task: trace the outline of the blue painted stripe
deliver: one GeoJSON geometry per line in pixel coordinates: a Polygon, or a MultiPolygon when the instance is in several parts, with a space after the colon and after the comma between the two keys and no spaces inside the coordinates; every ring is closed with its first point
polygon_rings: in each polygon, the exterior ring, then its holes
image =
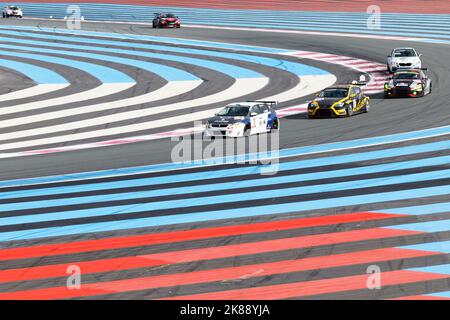
{"type": "MultiPolygon", "coordinates": [[[[152,63],[140,60],[119,57],[85,52],[73,51],[76,50],[88,50],[95,51],[99,48],[88,46],[83,46],[63,44],[55,44],[49,43],[48,46],[75,50],[66,51],[60,49],[56,50],[44,48],[27,47],[5,44],[0,45],[4,48],[42,52],[53,54],[61,54],[113,62],[126,65],[156,73],[162,76],[168,81],[187,80],[198,80],[200,79],[187,72],[161,64],[152,63]]],[[[233,78],[261,78],[265,76],[252,70],[229,64],[213,61],[166,54],[146,53],[136,51],[124,50],[112,48],[101,48],[99,51],[112,53],[125,54],[172,61],[189,64],[215,70],[228,75],[233,78]]],[[[14,39],[15,43],[38,45],[42,45],[40,41],[35,41],[19,39],[14,39]]],[[[8,42],[7,38],[0,38],[0,41],[8,42]]]]}
{"type": "Polygon", "coordinates": [[[439,297],[446,298],[450,298],[450,291],[445,291],[447,292],[440,292],[436,293],[428,294],[425,296],[439,297]]]}
{"type": "Polygon", "coordinates": [[[143,35],[116,33],[110,33],[94,31],[60,29],[40,27],[14,26],[0,26],[0,29],[30,31],[47,32],[54,34],[59,34],[88,36],[103,37],[121,40],[132,40],[147,41],[168,43],[186,45],[192,46],[209,47],[221,49],[225,49],[249,51],[271,53],[284,53],[291,52],[292,50],[273,48],[236,44],[225,43],[209,41],[185,39],[143,35]]]}
{"type": "MultiPolygon", "coordinates": [[[[215,163],[210,160],[181,163],[169,163],[138,167],[107,170],[92,172],[33,178],[4,181],[0,182],[0,187],[35,184],[72,180],[77,180],[97,178],[107,176],[113,176],[151,172],[175,170],[203,166],[209,164],[233,163],[246,160],[262,159],[265,153],[253,155],[246,155],[242,157],[238,157],[235,161],[230,161],[226,159],[216,159],[215,163]]],[[[372,151],[340,156],[329,157],[300,161],[304,167],[314,167],[334,164],[399,156],[434,151],[445,150],[450,147],[450,141],[441,141],[427,144],[419,144],[411,146],[372,151]]],[[[340,142],[335,143],[280,150],[279,155],[280,158],[317,152],[323,152],[344,149],[361,146],[366,146],[374,144],[392,142],[415,137],[422,138],[442,133],[450,133],[450,126],[380,137],[340,142]]],[[[256,166],[246,168],[234,169],[227,171],[218,171],[222,174],[233,174],[237,175],[252,174],[260,174],[262,169],[268,166],[256,166]]],[[[294,162],[296,168],[300,168],[299,164],[294,162]]],[[[210,175],[202,177],[207,178],[211,177],[211,173],[207,173],[210,175]]],[[[211,170],[214,170],[214,166],[210,166],[211,170]]]]}
{"type": "MultiPolygon", "coordinates": [[[[429,181],[444,178],[450,178],[450,169],[431,172],[361,180],[308,186],[240,193],[206,197],[191,199],[184,199],[118,206],[109,206],[110,201],[119,200],[130,200],[161,195],[160,190],[121,193],[112,195],[101,195],[60,199],[13,203],[0,205],[0,212],[13,211],[69,205],[92,203],[104,203],[106,210],[125,213],[182,208],[188,207],[193,205],[197,206],[244,201],[260,200],[270,198],[276,194],[279,197],[313,194],[325,192],[341,191],[374,187],[421,181],[429,181]]],[[[104,215],[104,210],[95,209],[66,211],[47,214],[40,214],[28,216],[19,216],[7,218],[0,218],[0,225],[27,223],[41,221],[88,217],[104,215]]],[[[204,185],[184,188],[184,192],[204,192],[215,189],[215,185],[204,185]]],[[[227,183],[232,187],[245,187],[245,182],[227,183]]],[[[170,194],[171,190],[162,190],[166,194],[170,194]]],[[[261,179],[259,185],[266,185],[261,179]]]]}
{"type": "Polygon", "coordinates": [[[383,210],[383,212],[384,212],[399,214],[424,215],[428,214],[441,213],[450,212],[450,203],[434,203],[436,204],[432,204],[424,205],[399,208],[398,208],[383,210]]]}
{"type": "MultiPolygon", "coordinates": [[[[397,229],[414,231],[425,232],[437,232],[446,231],[450,230],[450,220],[439,220],[435,221],[431,221],[418,223],[406,224],[391,226],[388,228],[397,229]]],[[[415,189],[419,191],[421,189],[415,189]]],[[[418,193],[419,194],[422,196],[422,194],[418,193]]],[[[447,187],[442,187],[445,188],[447,187]]]]}
{"type": "Polygon", "coordinates": [[[66,79],[57,73],[51,70],[31,64],[17,61],[13,60],[0,59],[0,67],[10,69],[20,73],[24,75],[33,81],[38,84],[67,84],[68,82],[66,79]]]}
{"type": "Polygon", "coordinates": [[[444,265],[439,265],[423,267],[409,269],[407,270],[423,272],[433,273],[437,274],[450,275],[450,264],[442,264],[444,265]]]}
{"type": "MultiPolygon", "coordinates": [[[[27,59],[31,59],[36,60],[63,65],[69,67],[75,68],[83,71],[91,75],[96,78],[103,83],[132,83],[136,82],[125,74],[121,72],[111,68],[90,63],[57,57],[51,57],[43,55],[8,51],[0,50],[0,55],[19,57],[27,59]]],[[[11,46],[2,45],[1,47],[4,49],[13,47],[11,46]]],[[[40,49],[34,51],[40,52],[44,52],[40,49]]],[[[24,49],[29,51],[29,48],[24,48],[24,49]]]]}
{"type": "MultiPolygon", "coordinates": [[[[127,65],[155,73],[169,81],[200,80],[200,79],[191,74],[180,69],[169,67],[162,64],[152,63],[144,61],[132,59],[123,58],[112,56],[96,54],[82,52],[78,52],[73,50],[69,51],[48,49],[41,47],[36,47],[22,46],[7,44],[0,44],[3,49],[7,48],[17,50],[25,50],[33,52],[56,54],[66,55],[94,59],[116,63],[127,65]]],[[[17,43],[40,45],[39,42],[37,42],[15,39],[14,42],[17,43]]],[[[51,46],[60,48],[64,46],[58,44],[51,44],[51,46]]],[[[116,53],[121,53],[116,49],[110,49],[109,52],[116,53]]],[[[0,38],[0,41],[8,42],[8,38],[0,38]]],[[[85,47],[85,50],[93,49],[90,47],[85,47]]],[[[77,49],[75,45],[71,49],[77,49]]],[[[67,46],[67,48],[71,48],[71,46],[67,46]]],[[[101,51],[109,51],[104,49],[101,51]]]]}
{"type": "MultiPolygon", "coordinates": [[[[400,162],[396,162],[378,165],[358,167],[349,169],[335,170],[303,174],[299,174],[277,177],[269,177],[262,179],[248,179],[241,181],[237,185],[236,182],[219,183],[204,185],[164,189],[164,188],[148,193],[148,196],[181,195],[185,193],[232,189],[257,186],[262,185],[273,185],[294,182],[308,181],[321,179],[341,177],[350,177],[355,175],[382,172],[387,172],[395,170],[415,168],[422,168],[428,166],[448,164],[450,161],[450,156],[438,157],[400,162]]],[[[107,190],[129,187],[135,187],[151,185],[156,185],[161,183],[161,177],[151,178],[133,179],[129,180],[124,175],[123,180],[111,182],[96,183],[47,188],[39,188],[27,190],[0,193],[0,199],[12,199],[22,197],[26,197],[51,195],[90,191],[107,190]]],[[[174,182],[197,181],[224,177],[239,176],[245,175],[250,178],[251,174],[243,171],[247,168],[242,169],[216,170],[209,172],[190,174],[182,174],[164,177],[164,184],[174,182]]],[[[296,165],[300,164],[301,168],[302,161],[282,163],[279,168],[279,172],[287,170],[297,169],[296,165]]]]}
{"type": "Polygon", "coordinates": [[[416,250],[445,253],[450,254],[450,241],[439,241],[437,242],[425,243],[413,245],[404,246],[398,247],[402,249],[416,250]]]}
{"type": "MultiPolygon", "coordinates": [[[[2,34],[18,36],[24,36],[48,40],[55,40],[82,43],[90,43],[100,45],[110,45],[143,49],[156,50],[168,52],[185,53],[193,55],[205,55],[209,56],[255,63],[287,71],[299,76],[310,75],[318,75],[329,74],[328,72],[314,67],[281,59],[275,59],[263,57],[233,53],[194,49],[168,46],[143,44],[123,41],[122,42],[116,41],[76,37],[58,36],[51,34],[26,33],[17,31],[3,30],[0,28],[2,34]]],[[[149,57],[149,54],[138,51],[110,49],[106,49],[89,46],[73,46],[61,44],[56,44],[48,41],[30,42],[25,42],[19,39],[14,39],[14,42],[21,43],[28,43],[34,45],[54,46],[64,48],[71,48],[79,50],[90,50],[137,55],[149,57]]]]}
{"type": "MultiPolygon", "coordinates": [[[[421,37],[450,38],[449,15],[417,14],[381,14],[381,29],[368,29],[366,23],[370,15],[362,13],[313,12],[297,11],[251,10],[227,10],[196,8],[189,8],[157,6],[117,5],[109,4],[77,4],[81,8],[83,16],[88,20],[100,20],[142,22],[151,22],[152,12],[165,11],[175,11],[181,18],[184,24],[193,24],[216,25],[245,27],[249,26],[263,28],[346,32],[382,35],[395,35],[421,37]],[[280,25],[278,21],[289,21],[289,23],[280,25]]],[[[26,15],[30,16],[47,18],[51,15],[57,18],[62,18],[67,15],[66,10],[68,4],[32,4],[22,3],[21,6],[24,10],[26,15]]]]}
{"type": "MultiPolygon", "coordinates": [[[[442,186],[373,194],[330,199],[299,202],[234,209],[200,212],[194,213],[124,220],[57,227],[53,227],[29,230],[25,230],[6,232],[0,233],[0,241],[9,241],[23,239],[29,239],[87,233],[147,227],[208,221],[268,215],[273,214],[289,213],[310,210],[326,209],[336,207],[336,205],[348,206],[375,203],[414,198],[419,194],[423,197],[450,194],[450,186],[442,186]]],[[[444,231],[450,229],[450,220],[429,223],[425,227],[425,223],[420,224],[416,229],[426,229],[426,232],[431,232],[444,231]]],[[[101,209],[105,215],[111,215],[123,213],[122,211],[111,212],[101,209]]],[[[403,225],[405,229],[415,227],[412,225],[403,225]]],[[[190,200],[186,199],[186,205],[190,205],[190,200]]]]}

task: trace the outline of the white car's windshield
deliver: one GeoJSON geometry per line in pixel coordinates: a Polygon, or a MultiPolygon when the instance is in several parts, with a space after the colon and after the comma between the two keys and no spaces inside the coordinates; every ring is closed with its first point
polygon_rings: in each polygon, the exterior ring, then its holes
{"type": "Polygon", "coordinates": [[[217,115],[222,116],[247,116],[249,111],[249,107],[248,106],[234,105],[230,105],[232,106],[227,106],[220,111],[217,115]]]}
{"type": "Polygon", "coordinates": [[[15,6],[12,6],[8,8],[11,10],[19,10],[19,8],[15,6]]]}
{"type": "Polygon", "coordinates": [[[416,56],[416,54],[414,50],[412,49],[398,49],[394,51],[394,57],[412,57],[416,56]]]}

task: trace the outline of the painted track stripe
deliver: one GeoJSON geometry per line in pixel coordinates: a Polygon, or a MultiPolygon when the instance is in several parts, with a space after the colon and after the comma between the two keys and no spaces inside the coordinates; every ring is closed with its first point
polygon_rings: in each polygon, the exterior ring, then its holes
{"type": "Polygon", "coordinates": [[[21,99],[44,94],[60,90],[69,86],[71,84],[67,83],[68,84],[39,84],[32,87],[20,90],[15,91],[0,95],[0,102],[6,101],[10,100],[21,99]]]}
{"type": "Polygon", "coordinates": [[[8,30],[2,30],[0,26],[0,34],[23,36],[36,38],[40,41],[20,40],[15,38],[14,42],[19,43],[24,43],[36,45],[54,46],[82,50],[91,50],[107,52],[114,52],[133,55],[150,56],[152,52],[148,52],[133,50],[126,50],[116,51],[116,49],[83,45],[57,44],[48,41],[53,40],[88,44],[109,45],[123,47],[132,47],[136,49],[143,49],[179,53],[186,53],[192,55],[204,55],[212,57],[216,57],[254,63],[276,68],[292,73],[298,76],[327,74],[329,73],[318,68],[293,62],[287,60],[277,59],[260,56],[243,54],[231,52],[223,52],[190,48],[183,48],[165,45],[147,44],[123,41],[116,41],[101,39],[96,39],[71,36],[57,36],[53,34],[27,33],[8,30]]]}
{"type": "Polygon", "coordinates": [[[401,208],[394,208],[387,210],[389,213],[402,214],[407,214],[420,215],[437,213],[448,212],[450,211],[450,203],[448,202],[443,202],[439,203],[423,205],[401,208]]]}
{"type": "MultiPolygon", "coordinates": [[[[390,260],[397,260],[435,255],[435,253],[389,248],[308,258],[226,268],[192,272],[113,281],[84,284],[80,290],[69,290],[65,287],[60,287],[10,293],[12,297],[4,293],[0,294],[0,298],[4,297],[25,299],[57,299],[79,297],[139,290],[145,290],[163,287],[177,286],[217,281],[227,281],[267,276],[318,269],[321,269],[390,260]]],[[[83,263],[76,263],[85,274],[113,270],[119,270],[152,266],[155,261],[143,256],[129,259],[124,259],[116,264],[110,261],[93,261],[88,264],[83,263]]],[[[64,266],[59,266],[46,267],[47,271],[40,267],[26,270],[21,269],[15,270],[0,271],[0,282],[7,281],[22,281],[29,278],[46,278],[66,276],[64,266]]]]}
{"type": "MultiPolygon", "coordinates": [[[[103,83],[134,83],[134,80],[120,71],[107,67],[92,63],[84,62],[78,60],[62,58],[54,56],[50,57],[45,55],[19,52],[14,52],[10,51],[0,50],[0,55],[18,57],[27,59],[31,59],[51,63],[59,64],[68,67],[72,67],[83,71],[91,75],[96,78],[103,83]]],[[[3,49],[13,49],[14,46],[1,45],[3,49]]],[[[34,51],[42,53],[42,50],[36,50],[34,51]]],[[[24,50],[29,50],[30,48],[25,47],[24,50]]]]}
{"type": "MultiPolygon", "coordinates": [[[[37,229],[13,231],[0,233],[0,241],[9,241],[41,238],[95,232],[109,231],[148,227],[161,226],[208,221],[269,215],[276,214],[298,212],[300,207],[303,210],[312,210],[327,209],[335,207],[337,203],[348,205],[358,205],[398,200],[417,198],[417,194],[426,197],[450,194],[450,188],[447,186],[437,186],[439,187],[421,188],[407,190],[337,198],[332,198],[324,200],[317,200],[251,207],[229,210],[204,211],[200,212],[162,216],[131,219],[63,226],[59,227],[50,227],[37,229]]],[[[435,232],[448,230],[449,225],[441,222],[428,227],[427,231],[435,230],[435,232]]],[[[109,212],[110,215],[115,213],[109,212]]]]}
{"type": "MultiPolygon", "coordinates": [[[[164,264],[180,263],[201,260],[217,259],[236,256],[263,253],[304,248],[328,245],[358,241],[387,238],[420,234],[416,232],[389,229],[385,228],[370,229],[349,231],[289,238],[231,245],[187,250],[181,251],[157,253],[142,256],[143,259],[149,260],[149,264],[159,265],[164,264]]],[[[119,260],[120,264],[124,260],[119,260]]]]}
{"type": "Polygon", "coordinates": [[[450,220],[439,220],[435,221],[429,221],[420,223],[404,224],[400,225],[392,226],[393,229],[397,229],[414,231],[425,232],[437,232],[441,231],[450,230],[450,220]]]}
{"type": "MultiPolygon", "coordinates": [[[[13,180],[5,181],[0,181],[0,187],[34,184],[40,184],[60,181],[83,180],[101,177],[136,174],[146,172],[156,172],[191,168],[209,165],[209,168],[214,168],[214,165],[229,163],[234,163],[262,159],[271,159],[270,154],[263,153],[261,154],[253,154],[241,156],[232,159],[226,158],[219,161],[212,159],[206,159],[201,162],[169,163],[139,167],[126,168],[65,175],[13,180]]],[[[427,138],[450,134],[450,126],[434,128],[372,138],[358,139],[349,141],[317,145],[295,148],[281,150],[275,154],[278,158],[283,158],[301,155],[305,155],[364,147],[427,138]]],[[[378,151],[359,153],[350,156],[334,157],[326,159],[333,161],[346,161],[344,157],[348,157],[349,161],[361,161],[386,157],[386,151],[391,157],[432,151],[436,151],[448,149],[449,145],[448,141],[428,143],[407,147],[394,148],[378,151]]],[[[312,167],[318,161],[312,160],[307,160],[303,163],[312,167]]],[[[260,173],[261,167],[251,168],[250,174],[255,173],[260,173]]],[[[320,164],[325,165],[329,162],[320,164]]],[[[325,157],[321,159],[325,161],[325,157]]]]}
{"type": "MultiPolygon", "coordinates": [[[[367,275],[352,276],[301,282],[260,287],[208,293],[174,297],[167,299],[178,300],[207,300],[211,299],[216,300],[233,300],[237,299],[246,300],[257,300],[280,299],[311,296],[323,294],[365,289],[367,288],[367,275]]],[[[448,279],[448,275],[412,271],[406,270],[398,270],[396,271],[382,272],[383,286],[388,286],[427,281],[442,279],[448,279]]]]}
{"type": "MultiPolygon", "coordinates": [[[[432,166],[444,165],[450,162],[450,156],[438,157],[374,165],[353,168],[310,173],[295,174],[277,177],[269,177],[262,179],[251,179],[240,181],[239,186],[234,183],[216,183],[205,185],[200,185],[195,187],[197,191],[208,191],[232,188],[237,187],[241,188],[246,187],[256,186],[262,183],[266,185],[273,185],[279,183],[284,183],[317,180],[328,178],[347,177],[351,177],[355,175],[383,172],[432,166]]],[[[150,185],[157,185],[161,182],[159,178],[155,177],[151,178],[129,179],[124,175],[123,180],[110,182],[102,182],[86,184],[46,188],[39,188],[39,186],[29,190],[0,192],[0,204],[2,200],[18,198],[17,202],[23,202],[25,197],[31,197],[49,195],[69,195],[76,192],[86,192],[108,190],[123,188],[140,187],[150,185]]],[[[216,170],[207,174],[183,174],[172,176],[168,176],[161,188],[154,191],[153,196],[174,195],[188,192],[192,193],[192,187],[165,188],[169,183],[203,181],[209,179],[247,175],[251,174],[251,172],[245,172],[243,173],[233,169],[229,170],[216,170]]],[[[294,170],[302,167],[300,162],[279,163],[278,172],[282,172],[288,170],[294,170]],[[296,164],[300,166],[296,168],[296,164]]],[[[416,214],[423,212],[421,207],[416,214]]]]}
{"type": "MultiPolygon", "coordinates": [[[[52,49],[41,47],[35,47],[25,46],[30,44],[37,45],[43,45],[38,41],[15,39],[14,42],[21,45],[1,44],[2,48],[8,48],[14,50],[24,50],[43,53],[66,55],[76,57],[81,57],[103,61],[107,61],[127,65],[160,75],[168,81],[198,80],[200,79],[191,74],[182,70],[161,64],[153,63],[147,61],[120,57],[114,55],[110,55],[80,51],[81,49],[93,51],[98,51],[110,53],[118,53],[165,60],[189,64],[215,70],[228,75],[236,79],[245,78],[260,78],[264,77],[260,73],[244,68],[229,64],[214,61],[167,54],[160,54],[149,52],[144,52],[111,48],[100,48],[87,46],[56,44],[49,43],[48,46],[70,49],[71,50],[52,49]]],[[[0,41],[8,39],[0,37],[0,41]]]]}
{"type": "Polygon", "coordinates": [[[21,62],[13,60],[0,59],[0,68],[6,68],[11,69],[20,73],[21,73],[32,80],[38,84],[68,84],[68,81],[63,77],[57,73],[51,70],[28,63],[21,62]]]}
{"type": "MultiPolygon", "coordinates": [[[[232,194],[174,200],[151,202],[147,200],[142,204],[142,200],[137,203],[115,206],[110,201],[128,200],[149,198],[153,191],[143,191],[103,196],[94,196],[68,199],[45,200],[20,203],[2,204],[0,208],[0,212],[19,211],[30,209],[55,207],[56,211],[49,213],[45,213],[28,215],[24,214],[0,218],[0,225],[4,226],[47,221],[52,221],[100,216],[118,213],[122,214],[138,212],[153,211],[194,206],[202,206],[241,201],[253,201],[265,199],[276,193],[281,197],[310,194],[368,188],[382,186],[423,181],[429,181],[446,178],[450,178],[450,170],[439,171],[395,176],[388,179],[386,177],[318,185],[280,189],[274,189],[250,192],[241,192],[232,194]],[[58,211],[59,206],[79,205],[87,203],[95,203],[102,207],[102,211],[98,208],[79,210],[70,210],[58,211]]],[[[196,188],[191,186],[192,192],[196,192],[196,188]]],[[[261,185],[264,185],[264,180],[259,180],[261,185]]]]}
{"type": "MultiPolygon", "coordinates": [[[[209,109],[175,116],[154,121],[155,120],[93,131],[83,132],[56,136],[48,138],[39,138],[32,140],[31,139],[20,142],[1,144],[0,149],[5,151],[18,148],[38,147],[45,144],[66,143],[83,139],[104,138],[113,135],[130,133],[142,130],[156,129],[168,126],[179,125],[211,117],[214,113],[218,112],[222,107],[213,107],[209,109]]],[[[269,83],[269,79],[265,78],[259,79],[237,79],[233,85],[221,92],[211,95],[184,102],[144,109],[124,112],[120,114],[120,121],[133,119],[137,120],[143,117],[160,114],[166,112],[188,109],[232,99],[236,99],[245,95],[254,93],[266,87],[269,83]],[[246,93],[242,88],[251,88],[246,93]]],[[[116,114],[84,120],[81,120],[42,128],[19,131],[0,135],[0,139],[11,139],[19,137],[30,137],[28,136],[70,130],[77,130],[102,123],[107,124],[118,121],[118,116],[116,114]]],[[[272,99],[277,98],[284,102],[286,94],[288,99],[298,98],[298,94],[296,90],[289,90],[289,91],[264,99],[272,99]]],[[[330,85],[335,82],[335,76],[321,76],[322,86],[327,83],[330,85]]],[[[315,86],[307,87],[302,91],[301,95],[307,95],[316,91],[319,88],[315,86]]],[[[104,142],[89,145],[93,147],[105,146],[104,142]]],[[[82,146],[75,146],[75,149],[83,149],[87,147],[82,146]]],[[[140,141],[138,137],[130,142],[140,141]]],[[[22,152],[21,155],[27,155],[27,152],[22,152]]],[[[65,149],[59,149],[61,152],[65,149]]],[[[53,151],[57,152],[58,148],[53,151]]]]}
{"type": "Polygon", "coordinates": [[[75,242],[43,245],[5,249],[0,249],[0,261],[37,257],[79,253],[103,250],[110,250],[122,248],[128,248],[146,245],[152,245],[204,239],[265,232],[269,232],[275,230],[289,230],[299,228],[305,228],[321,226],[331,224],[341,224],[362,221],[366,221],[402,217],[402,215],[397,215],[373,213],[351,213],[347,214],[340,214],[329,216],[305,218],[265,222],[232,226],[218,227],[160,233],[156,233],[133,236],[127,236],[75,242]]]}
{"type": "MultiPolygon", "coordinates": [[[[207,96],[184,102],[151,108],[125,112],[118,117],[118,114],[77,121],[43,128],[26,130],[12,133],[8,133],[0,135],[0,139],[4,139],[22,137],[27,137],[31,134],[53,133],[59,131],[63,131],[105,123],[120,121],[127,119],[135,119],[160,113],[185,109],[226,100],[230,99],[234,99],[243,95],[253,93],[262,89],[267,86],[269,82],[269,78],[247,79],[236,79],[235,83],[230,87],[221,92],[207,96]],[[242,88],[251,88],[246,93],[242,88]]],[[[61,135],[48,138],[41,138],[20,142],[1,144],[0,150],[5,150],[17,148],[35,147],[40,145],[67,142],[85,139],[97,138],[112,135],[159,128],[170,125],[180,124],[209,117],[218,109],[217,107],[209,110],[190,113],[163,119],[156,121],[151,121],[104,129],[100,130],[61,135]]]]}
{"type": "MultiPolygon", "coordinates": [[[[128,83],[103,83],[91,89],[63,96],[43,100],[5,107],[2,108],[2,114],[4,115],[33,110],[35,109],[61,105],[68,103],[79,102],[115,94],[131,88],[136,85],[133,81],[128,83]]],[[[18,131],[2,135],[6,136],[10,135],[13,139],[18,137],[15,134],[21,131],[18,131]]],[[[13,118],[12,122],[16,121],[21,118],[13,118]]]]}
{"type": "Polygon", "coordinates": [[[426,251],[431,251],[445,253],[450,254],[450,241],[441,241],[439,242],[425,243],[413,245],[405,246],[400,247],[400,248],[405,249],[415,250],[426,251]]]}
{"type": "MultiPolygon", "coordinates": [[[[96,112],[145,103],[165,99],[179,95],[185,94],[193,90],[203,83],[200,79],[194,81],[172,81],[157,90],[151,91],[141,95],[134,96],[129,98],[79,107],[64,109],[59,111],[45,112],[41,112],[36,115],[23,117],[0,121],[6,126],[12,126],[21,125],[34,122],[45,121],[62,117],[81,115],[83,110],[87,112],[96,112]]],[[[21,111],[29,111],[65,103],[70,102],[87,100],[80,97],[91,97],[95,95],[92,92],[100,90],[100,94],[104,95],[108,92],[105,87],[92,89],[91,94],[88,90],[77,94],[57,98],[14,106],[7,108],[3,114],[14,113],[21,111]]],[[[30,132],[45,133],[41,127],[34,130],[22,130],[20,135],[17,130],[10,134],[6,134],[6,136],[13,136],[17,138],[21,136],[27,136],[30,132]]]]}
{"type": "Polygon", "coordinates": [[[450,299],[450,291],[446,291],[448,292],[441,292],[430,294],[427,296],[437,297],[441,297],[443,298],[450,299]]]}
{"type": "Polygon", "coordinates": [[[422,295],[409,296],[405,296],[396,298],[388,299],[389,300],[450,300],[450,296],[442,296],[438,293],[434,294],[422,295]]]}
{"type": "Polygon", "coordinates": [[[450,264],[441,264],[439,265],[428,266],[413,268],[409,270],[411,270],[420,272],[433,273],[446,274],[444,275],[450,276],[450,264]]]}

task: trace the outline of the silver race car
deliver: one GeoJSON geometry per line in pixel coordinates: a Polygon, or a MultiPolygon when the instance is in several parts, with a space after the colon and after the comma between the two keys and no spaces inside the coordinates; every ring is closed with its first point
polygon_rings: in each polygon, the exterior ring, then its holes
{"type": "Polygon", "coordinates": [[[23,16],[23,11],[19,7],[12,5],[4,7],[2,13],[3,18],[15,17],[22,18],[23,16]]]}
{"type": "Polygon", "coordinates": [[[393,73],[400,70],[413,69],[421,69],[422,67],[421,54],[418,54],[414,48],[397,48],[392,50],[391,54],[387,58],[387,68],[389,72],[393,73]]]}

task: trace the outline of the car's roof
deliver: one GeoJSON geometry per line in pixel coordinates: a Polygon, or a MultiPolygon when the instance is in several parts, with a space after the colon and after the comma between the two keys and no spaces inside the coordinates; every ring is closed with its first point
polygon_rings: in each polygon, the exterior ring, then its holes
{"type": "Polygon", "coordinates": [[[237,105],[246,107],[250,107],[255,105],[262,104],[258,102],[234,102],[232,103],[227,104],[227,106],[237,105]]]}
{"type": "Polygon", "coordinates": [[[393,51],[400,50],[414,50],[415,52],[415,49],[411,47],[400,47],[402,48],[397,48],[393,49],[393,51]]]}
{"type": "Polygon", "coordinates": [[[356,85],[348,84],[342,84],[340,85],[334,85],[330,87],[325,88],[324,90],[335,89],[350,89],[350,88],[355,86],[356,85]]]}

